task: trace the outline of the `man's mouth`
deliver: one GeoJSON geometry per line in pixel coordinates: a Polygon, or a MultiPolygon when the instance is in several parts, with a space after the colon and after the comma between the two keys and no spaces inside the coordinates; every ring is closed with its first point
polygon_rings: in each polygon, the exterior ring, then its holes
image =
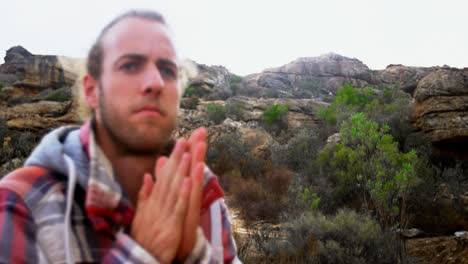
{"type": "Polygon", "coordinates": [[[137,113],[150,114],[154,115],[163,116],[164,114],[164,112],[158,107],[154,105],[146,105],[142,107],[137,109],[136,112],[137,113]]]}

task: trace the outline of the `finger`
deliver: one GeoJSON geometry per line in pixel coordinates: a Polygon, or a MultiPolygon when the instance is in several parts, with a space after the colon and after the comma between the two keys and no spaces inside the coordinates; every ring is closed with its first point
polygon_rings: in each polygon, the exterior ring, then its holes
{"type": "MultiPolygon", "coordinates": [[[[154,178],[157,183],[158,181],[158,176],[162,174],[162,170],[164,166],[167,162],[168,161],[168,157],[162,156],[157,159],[157,160],[154,171],[154,178]]],[[[159,192],[160,184],[155,184],[155,186],[153,189],[154,192],[159,192]]]]}
{"type": "MultiPolygon", "coordinates": [[[[194,220],[199,218],[202,199],[203,195],[204,173],[205,164],[200,162],[200,163],[196,164],[194,172],[194,175],[190,178],[192,178],[192,189],[190,197],[189,206],[189,212],[188,214],[190,218],[194,221],[194,220]]],[[[196,224],[198,225],[198,221],[196,224]]]]}
{"type": "Polygon", "coordinates": [[[162,157],[158,158],[155,169],[155,176],[156,174],[159,170],[161,170],[168,160],[168,157],[164,156],[160,156],[162,157]]]}
{"type": "Polygon", "coordinates": [[[178,168],[177,172],[174,176],[174,179],[170,187],[170,192],[168,192],[166,200],[164,204],[165,207],[163,209],[164,212],[169,214],[173,211],[177,201],[178,197],[180,194],[180,190],[184,180],[186,177],[188,173],[190,165],[190,154],[188,153],[184,153],[178,168]]]}
{"type": "Polygon", "coordinates": [[[192,176],[192,190],[190,199],[191,205],[193,205],[194,210],[198,211],[200,210],[201,202],[203,194],[204,174],[205,164],[201,162],[195,165],[194,176],[192,176]]]}
{"type": "Polygon", "coordinates": [[[184,229],[184,233],[191,237],[195,236],[196,230],[200,223],[200,213],[203,194],[204,171],[205,165],[204,163],[198,163],[194,171],[195,175],[192,179],[192,187],[190,195],[190,198],[187,211],[187,215],[185,220],[184,229]]]}
{"type": "Polygon", "coordinates": [[[182,230],[186,215],[189,202],[189,199],[191,191],[192,183],[190,178],[183,178],[183,183],[181,189],[179,189],[179,194],[174,210],[175,214],[173,214],[173,221],[175,225],[180,227],[182,230]]]}
{"type": "Polygon", "coordinates": [[[154,195],[160,197],[158,200],[164,202],[165,198],[167,195],[170,186],[173,180],[175,175],[186,146],[185,147],[186,141],[183,139],[178,140],[174,149],[169,158],[157,173],[158,173],[157,178],[156,184],[157,188],[157,192],[153,192],[154,195]]]}
{"type": "Polygon", "coordinates": [[[151,174],[147,173],[145,173],[143,177],[143,180],[142,185],[138,194],[138,199],[135,207],[138,211],[138,208],[142,206],[142,205],[148,198],[151,192],[153,186],[153,182],[151,176],[151,174]]]}
{"type": "Polygon", "coordinates": [[[192,152],[192,159],[191,164],[193,164],[193,166],[191,168],[191,175],[194,175],[195,167],[196,169],[196,164],[201,163],[199,162],[204,162],[207,146],[205,142],[198,142],[192,152]]]}
{"type": "Polygon", "coordinates": [[[204,127],[200,127],[193,131],[188,141],[191,145],[192,144],[196,142],[205,141],[206,139],[207,132],[205,128],[204,127]]]}
{"type": "Polygon", "coordinates": [[[201,127],[192,132],[192,133],[188,141],[189,145],[189,151],[193,151],[193,150],[197,143],[201,142],[205,142],[207,133],[205,128],[203,127],[201,127]]]}

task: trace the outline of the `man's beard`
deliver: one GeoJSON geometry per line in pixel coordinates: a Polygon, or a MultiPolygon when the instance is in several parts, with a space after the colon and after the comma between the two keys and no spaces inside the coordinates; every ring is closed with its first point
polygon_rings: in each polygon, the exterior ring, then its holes
{"type": "Polygon", "coordinates": [[[118,153],[122,155],[144,156],[153,155],[158,155],[166,148],[170,141],[170,135],[174,128],[175,124],[168,129],[160,128],[163,133],[154,135],[154,140],[150,141],[143,139],[136,129],[132,129],[131,124],[127,123],[121,118],[114,116],[109,112],[113,110],[109,106],[108,108],[105,101],[102,87],[100,83],[99,86],[100,94],[99,99],[100,119],[103,127],[107,134],[111,139],[118,153]]]}

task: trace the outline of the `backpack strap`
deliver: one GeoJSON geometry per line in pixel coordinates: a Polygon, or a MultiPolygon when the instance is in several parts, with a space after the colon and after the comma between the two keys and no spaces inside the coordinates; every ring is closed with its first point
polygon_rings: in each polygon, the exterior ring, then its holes
{"type": "Polygon", "coordinates": [[[7,189],[14,192],[18,195],[22,197],[29,191],[36,180],[40,177],[48,172],[49,170],[45,168],[37,166],[29,166],[25,167],[19,168],[11,172],[0,180],[0,189],[7,189]]]}

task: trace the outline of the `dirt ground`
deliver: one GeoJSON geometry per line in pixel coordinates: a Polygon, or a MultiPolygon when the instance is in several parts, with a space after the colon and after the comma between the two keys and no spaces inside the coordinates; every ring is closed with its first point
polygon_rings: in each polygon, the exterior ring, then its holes
{"type": "MultiPolygon", "coordinates": [[[[407,248],[409,253],[417,258],[421,264],[468,264],[468,234],[461,237],[448,236],[417,238],[407,240],[407,248]]],[[[248,234],[250,230],[245,227],[253,223],[246,224],[238,215],[236,208],[230,208],[230,212],[232,217],[232,221],[234,236],[238,249],[238,255],[246,264],[253,263],[266,263],[255,247],[253,241],[250,240],[248,234]]]]}
{"type": "Polygon", "coordinates": [[[467,235],[461,237],[449,236],[422,238],[416,238],[408,240],[407,246],[410,253],[418,258],[421,264],[468,264],[468,235],[467,235]]]}

